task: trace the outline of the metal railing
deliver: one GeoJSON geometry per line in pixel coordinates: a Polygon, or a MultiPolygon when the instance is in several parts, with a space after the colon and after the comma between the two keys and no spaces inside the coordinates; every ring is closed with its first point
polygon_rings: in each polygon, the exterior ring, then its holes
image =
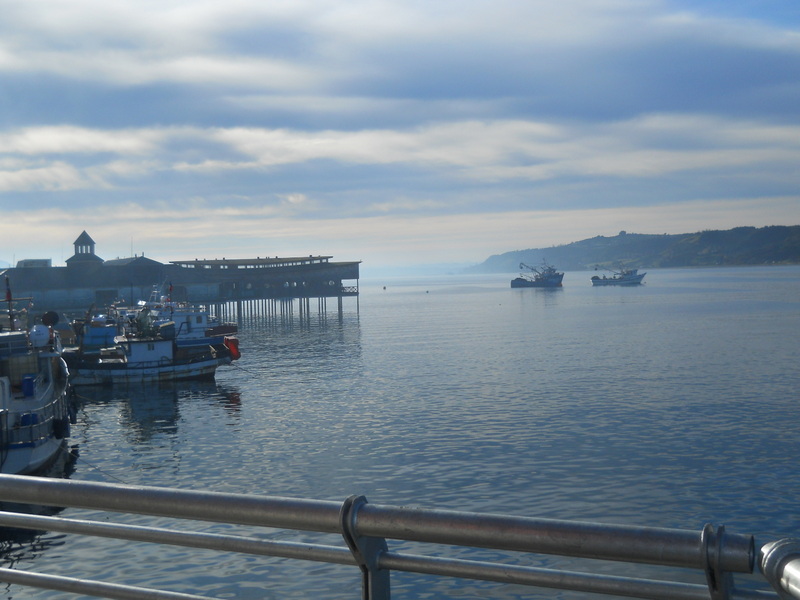
{"type": "MultiPolygon", "coordinates": [[[[390,573],[398,571],[656,600],[720,600],[746,598],[800,598],[800,542],[788,539],[767,544],[759,551],[761,572],[774,589],[739,589],[734,584],[733,573],[752,573],[756,557],[753,537],[706,525],[701,531],[580,522],[369,504],[363,496],[353,496],[341,502],[195,491],[7,475],[0,475],[0,501],[87,509],[239,525],[342,535],[345,545],[339,546],[268,540],[254,537],[217,534],[0,511],[0,526],[60,532],[257,555],[358,566],[362,577],[362,598],[372,600],[390,599],[390,573]],[[386,539],[603,560],[693,569],[705,573],[706,584],[521,566],[500,561],[480,561],[391,552],[386,539]]],[[[0,582],[114,599],[199,600],[204,596],[0,568],[0,582]]]]}

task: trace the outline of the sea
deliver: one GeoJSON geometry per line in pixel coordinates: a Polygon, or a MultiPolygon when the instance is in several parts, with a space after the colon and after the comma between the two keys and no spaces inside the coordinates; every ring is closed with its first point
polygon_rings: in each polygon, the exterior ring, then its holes
{"type": "MultiPolygon", "coordinates": [[[[344,299],[340,315],[335,300],[304,315],[295,307],[278,315],[246,314],[239,319],[240,361],[219,369],[214,382],[78,390],[79,412],[69,441],[76,456],[68,477],[79,480],[341,501],[357,493],[378,504],[699,530],[709,522],[730,532],[755,535],[758,543],[800,535],[800,266],[650,269],[640,287],[591,287],[590,272],[567,272],[559,289],[510,289],[510,280],[518,274],[454,275],[360,280],[360,297],[344,299]]],[[[0,541],[0,566],[234,599],[311,598],[350,599],[360,595],[360,576],[354,567],[224,554],[35,531],[0,541]]],[[[392,573],[392,596],[399,599],[581,597],[515,586],[392,573]]],[[[3,600],[74,597],[0,583],[3,600]]],[[[570,561],[522,557],[516,564],[571,566],[570,561]]],[[[310,541],[309,534],[271,530],[273,539],[310,541]]],[[[113,520],[160,525],[159,519],[114,516],[113,520]]],[[[58,516],[83,519],[89,511],[63,509],[58,516]]],[[[627,565],[623,575],[638,577],[642,572],[627,565]]],[[[433,554],[447,556],[447,548],[434,547],[433,554]]],[[[406,548],[389,540],[390,550],[406,548]]]]}

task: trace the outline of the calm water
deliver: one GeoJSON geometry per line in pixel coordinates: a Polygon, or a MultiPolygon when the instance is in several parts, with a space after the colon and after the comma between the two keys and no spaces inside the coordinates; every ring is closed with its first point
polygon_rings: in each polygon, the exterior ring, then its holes
{"type": "MultiPolygon", "coordinates": [[[[697,529],[708,521],[764,540],[800,535],[799,400],[800,267],[652,270],[638,288],[591,288],[588,273],[566,273],[562,290],[510,290],[512,274],[412,280],[362,281],[360,302],[346,298],[341,322],[333,301],[325,318],[272,320],[252,315],[241,322],[240,336],[243,357],[236,366],[220,369],[215,383],[128,390],[81,390],[82,406],[72,440],[80,454],[72,479],[339,500],[357,492],[375,503],[697,529]]],[[[356,569],[306,563],[217,555],[180,549],[146,549],[130,544],[46,533],[4,544],[4,566],[207,594],[222,598],[353,598],[360,590],[356,569]],[[176,560],[188,561],[188,568],[174,567],[176,560]]],[[[393,597],[530,598],[530,589],[395,574],[393,597]]],[[[6,586],[3,598],[56,598],[62,595],[6,586]]],[[[300,540],[294,533],[277,533],[283,539],[300,540]]],[[[83,512],[66,510],[64,516],[84,516],[83,512]]]]}

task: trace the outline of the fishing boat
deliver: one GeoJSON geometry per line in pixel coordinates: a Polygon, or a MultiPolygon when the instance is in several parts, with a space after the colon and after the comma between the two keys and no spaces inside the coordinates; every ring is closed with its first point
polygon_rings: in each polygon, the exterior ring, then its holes
{"type": "MultiPolygon", "coordinates": [[[[53,313],[46,313],[43,322],[27,329],[9,308],[8,320],[4,320],[0,329],[0,471],[4,474],[35,474],[46,469],[63,454],[75,414],[67,394],[68,384],[68,370],[62,355],[62,348],[58,332],[54,328],[53,313]]],[[[10,307],[14,304],[8,291],[7,298],[10,307]]]]}
{"type": "Polygon", "coordinates": [[[563,272],[558,272],[554,267],[543,262],[542,266],[538,268],[530,266],[524,263],[520,263],[519,267],[522,272],[519,276],[511,281],[511,288],[526,288],[530,287],[541,288],[546,288],[561,287],[564,274],[563,272]]]}
{"type": "Polygon", "coordinates": [[[605,286],[620,285],[625,286],[641,284],[646,273],[638,273],[638,269],[621,269],[617,271],[613,271],[611,276],[602,276],[594,275],[591,279],[593,286],[605,286]]]}
{"type": "Polygon", "coordinates": [[[161,324],[152,336],[131,333],[115,336],[113,345],[95,350],[86,350],[80,346],[66,349],[63,355],[69,368],[71,384],[75,386],[128,384],[214,378],[218,366],[230,364],[241,357],[236,336],[224,336],[209,344],[202,343],[179,346],[175,337],[175,326],[172,322],[161,324]]]}
{"type": "Polygon", "coordinates": [[[235,323],[220,323],[204,308],[170,300],[169,296],[160,296],[155,286],[148,301],[140,301],[133,307],[111,305],[105,313],[91,316],[91,307],[85,318],[72,321],[78,346],[65,349],[64,356],[70,371],[70,380],[73,386],[127,384],[204,379],[213,379],[219,366],[230,364],[240,358],[238,339],[234,334],[239,330],[235,323]]]}
{"type": "Polygon", "coordinates": [[[74,320],[72,324],[77,340],[84,350],[95,350],[113,345],[116,337],[120,335],[155,336],[161,326],[173,323],[175,331],[174,337],[178,346],[213,345],[221,343],[224,337],[234,336],[238,331],[238,325],[233,322],[221,322],[205,308],[185,302],[177,302],[159,294],[155,286],[149,300],[141,300],[134,306],[111,305],[104,313],[91,315],[92,308],[84,318],[74,320]]]}
{"type": "Polygon", "coordinates": [[[149,301],[139,301],[133,310],[128,310],[126,314],[129,321],[134,320],[139,327],[157,327],[163,324],[171,322],[175,324],[177,344],[182,345],[213,343],[223,337],[234,335],[238,332],[238,324],[231,322],[221,322],[206,309],[187,302],[178,302],[171,299],[170,295],[160,295],[157,287],[153,288],[149,301]]]}

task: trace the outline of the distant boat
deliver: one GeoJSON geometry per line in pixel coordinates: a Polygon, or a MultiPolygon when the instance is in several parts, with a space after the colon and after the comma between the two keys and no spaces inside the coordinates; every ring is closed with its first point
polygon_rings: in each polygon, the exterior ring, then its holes
{"type": "Polygon", "coordinates": [[[532,267],[524,263],[520,263],[519,268],[526,271],[516,278],[511,281],[511,288],[526,288],[530,287],[541,288],[545,288],[562,287],[563,272],[558,272],[554,267],[544,262],[541,268],[532,267]]]}
{"type": "Polygon", "coordinates": [[[624,286],[641,284],[646,273],[639,274],[637,269],[621,269],[618,271],[613,271],[613,276],[592,276],[591,280],[593,286],[601,286],[622,285],[624,286]]]}
{"type": "MultiPolygon", "coordinates": [[[[10,308],[8,322],[0,325],[0,472],[4,474],[35,474],[49,467],[62,453],[65,446],[64,439],[69,436],[71,421],[75,416],[67,397],[68,381],[67,367],[62,357],[62,349],[59,335],[54,329],[55,322],[37,324],[29,329],[21,327],[10,308]]],[[[7,298],[11,307],[12,302],[9,291],[7,298]]],[[[57,317],[54,313],[46,313],[44,321],[49,315],[57,317]]]]}

